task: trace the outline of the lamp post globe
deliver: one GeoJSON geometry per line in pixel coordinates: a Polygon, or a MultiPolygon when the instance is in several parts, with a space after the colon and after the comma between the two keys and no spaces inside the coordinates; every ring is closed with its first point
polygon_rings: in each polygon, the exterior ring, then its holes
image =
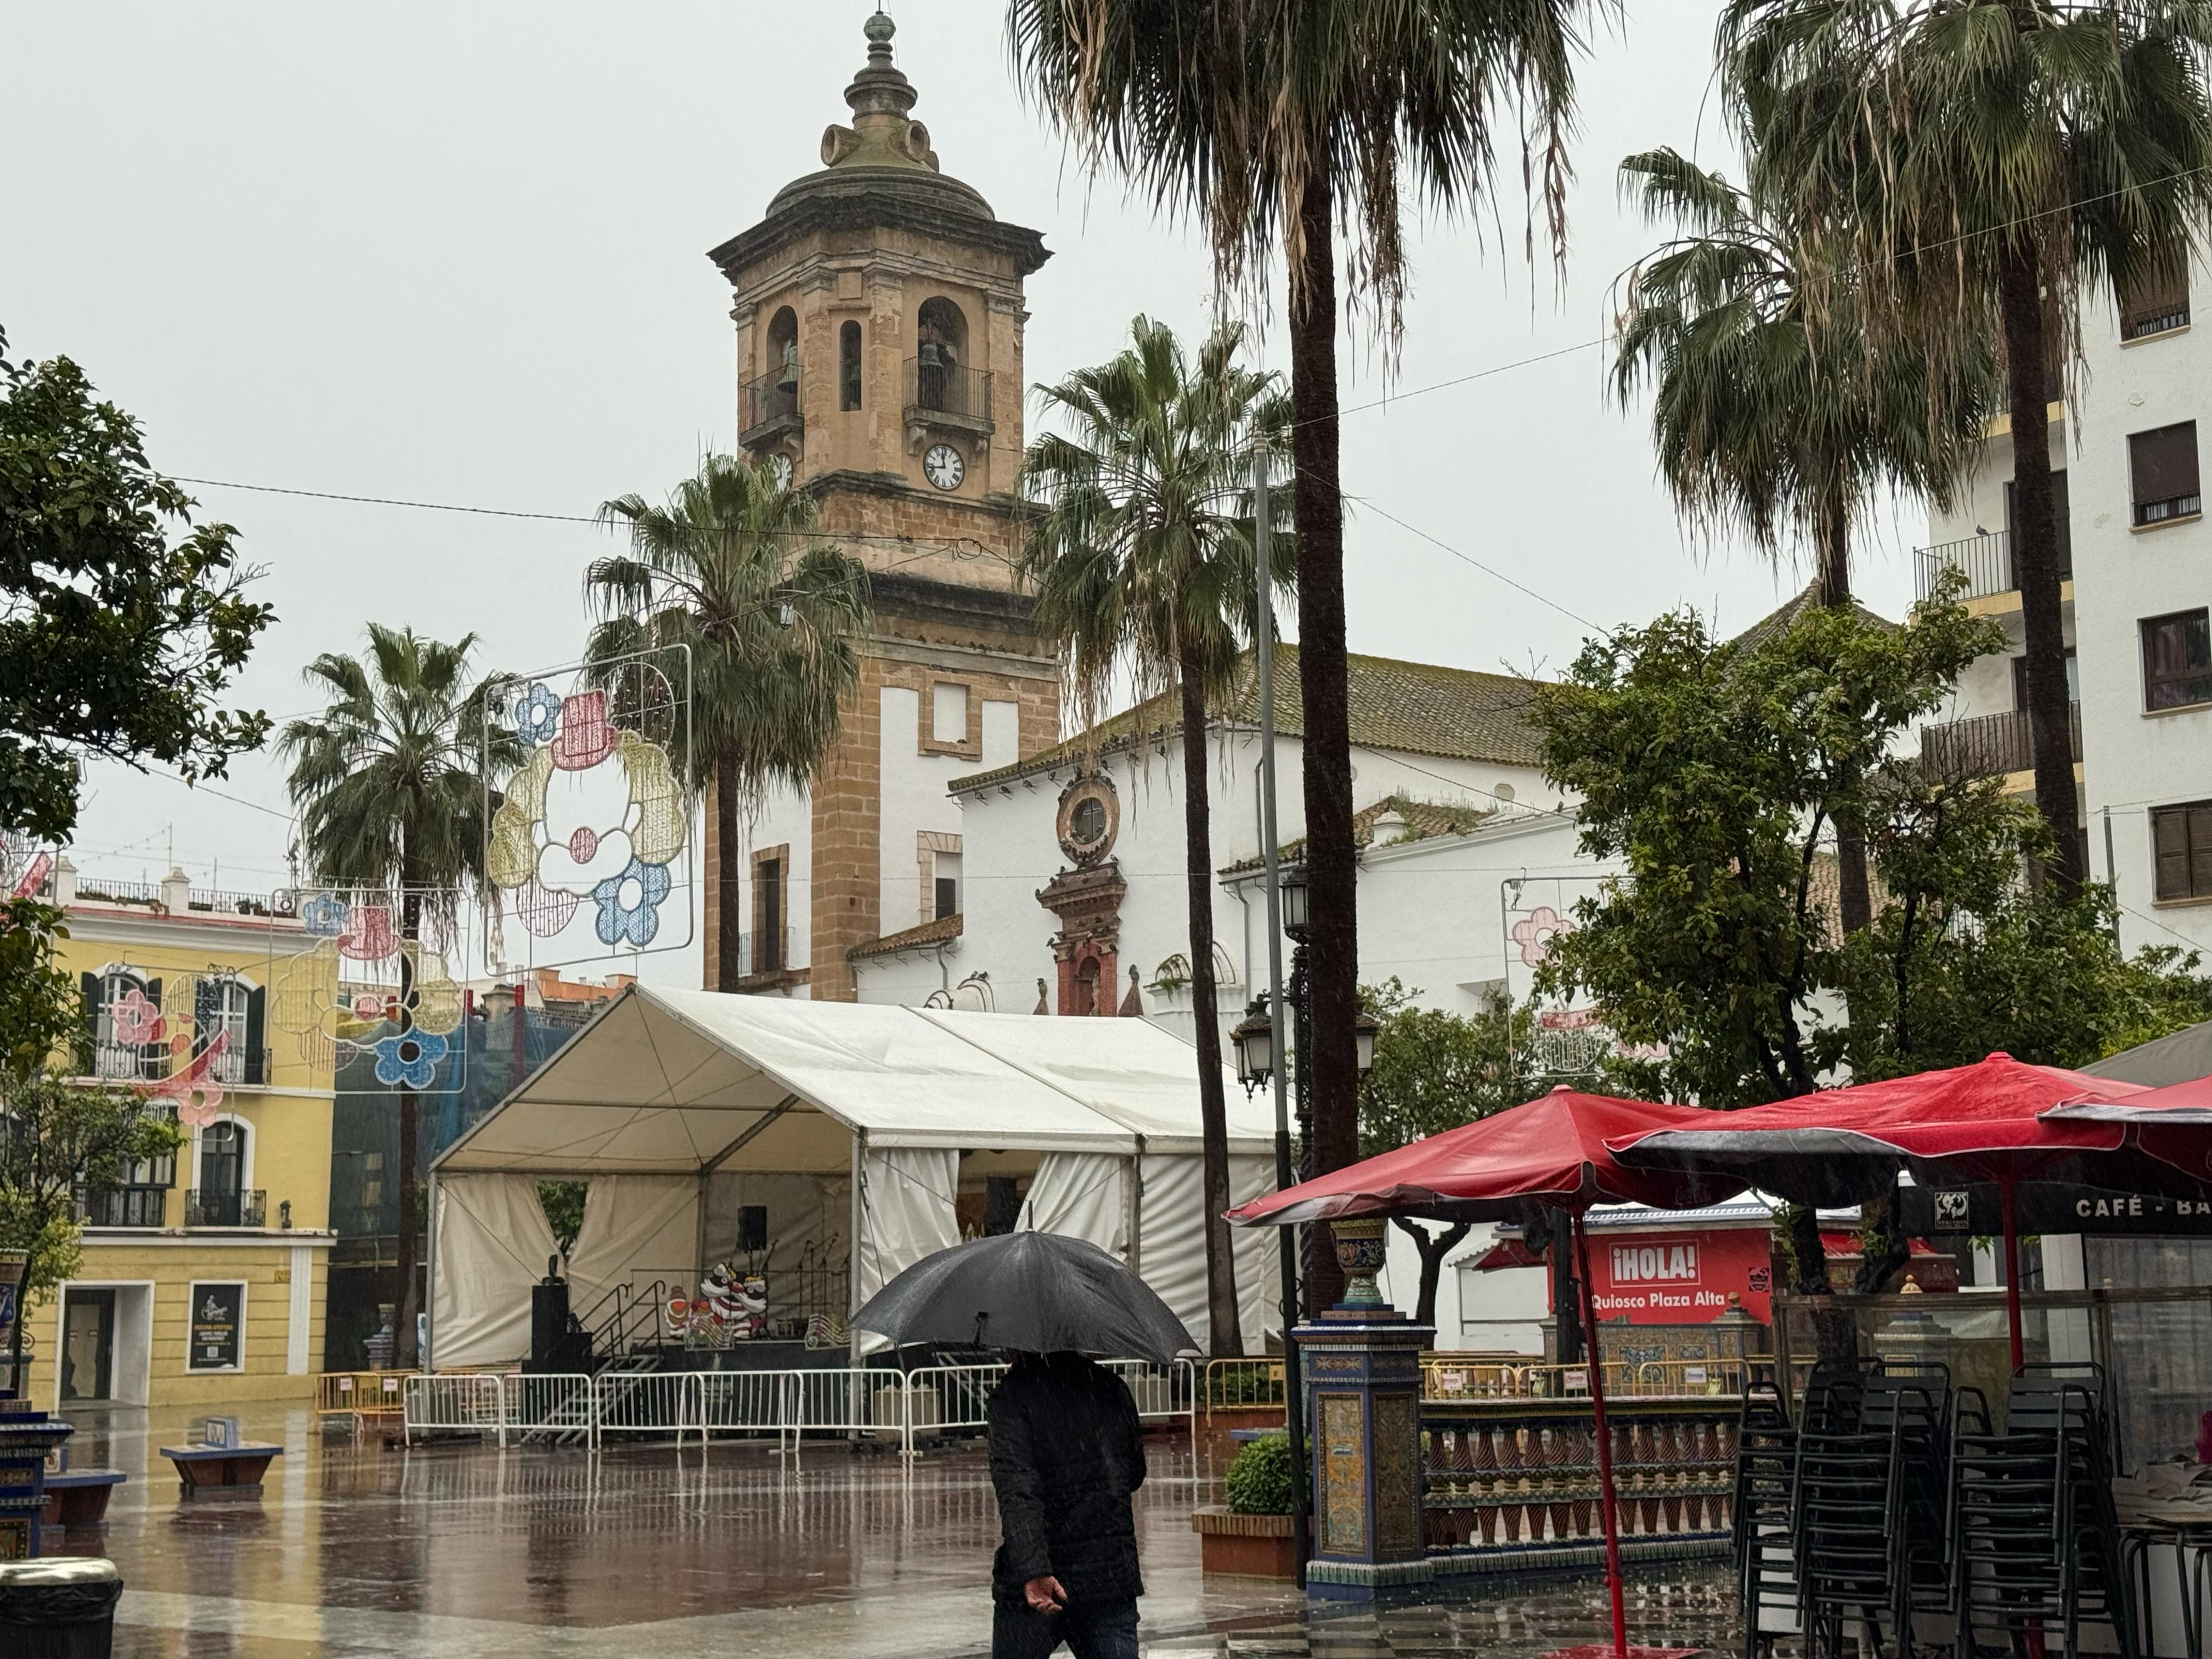
{"type": "Polygon", "coordinates": [[[1285,933],[1293,939],[1304,943],[1308,933],[1307,885],[1303,866],[1292,866],[1283,872],[1279,886],[1282,922],[1285,933]]]}
{"type": "Polygon", "coordinates": [[[1255,1003],[1248,1009],[1247,1018],[1232,1030],[1231,1036],[1237,1048],[1239,1079],[1249,1092],[1267,1084],[1273,1071],[1273,1023],[1262,1003],[1255,1003]]]}
{"type": "Polygon", "coordinates": [[[1376,1038],[1380,1022],[1370,1014],[1361,1012],[1355,1022],[1356,1061],[1358,1072],[1363,1075],[1370,1071],[1375,1060],[1376,1038]]]}

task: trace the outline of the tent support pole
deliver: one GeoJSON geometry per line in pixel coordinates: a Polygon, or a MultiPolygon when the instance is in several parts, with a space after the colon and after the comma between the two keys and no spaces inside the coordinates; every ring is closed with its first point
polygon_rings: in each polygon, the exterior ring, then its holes
{"type": "MultiPolygon", "coordinates": [[[[435,1337],[435,1298],[438,1269],[438,1176],[434,1168],[427,1174],[428,1243],[426,1273],[427,1281],[423,1310],[425,1334],[434,1345],[435,1337]]],[[[434,1351],[427,1346],[417,1356],[418,1364],[425,1373],[431,1371],[434,1351]]],[[[403,1218],[403,1225],[411,1225],[411,1218],[403,1218]]]]}
{"type": "Polygon", "coordinates": [[[1577,1212],[1571,1220],[1581,1313],[1586,1342],[1585,1363],[1588,1366],[1601,1486],[1601,1507],[1604,1532],[1614,1655],[1622,1659],[1627,1653],[1623,1587],[1611,1445],[1605,1407],[1601,1352],[1595,1315],[1586,1232],[1582,1214],[1577,1212]]]}
{"type": "Polygon", "coordinates": [[[851,1218],[848,1258],[848,1364],[857,1370],[864,1359],[860,1348],[860,1332],[849,1322],[860,1305],[860,1271],[861,1261],[861,1231],[865,1212],[863,1200],[864,1130],[854,1129],[852,1139],[849,1206],[851,1218]]]}

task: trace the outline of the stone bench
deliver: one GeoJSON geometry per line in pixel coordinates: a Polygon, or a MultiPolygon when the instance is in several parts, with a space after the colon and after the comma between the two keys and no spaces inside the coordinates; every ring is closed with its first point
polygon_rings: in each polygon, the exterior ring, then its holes
{"type": "Polygon", "coordinates": [[[160,1454],[172,1462],[179,1477],[181,1496],[187,1497],[198,1493],[260,1490],[269,1463],[283,1451],[281,1445],[266,1443],[246,1443],[234,1446],[160,1447],[160,1454]]]}
{"type": "Polygon", "coordinates": [[[44,1478],[45,1504],[41,1519],[44,1526],[64,1528],[104,1525],[109,1501],[115,1487],[125,1482],[128,1476],[120,1470],[87,1468],[47,1473],[44,1478]]]}

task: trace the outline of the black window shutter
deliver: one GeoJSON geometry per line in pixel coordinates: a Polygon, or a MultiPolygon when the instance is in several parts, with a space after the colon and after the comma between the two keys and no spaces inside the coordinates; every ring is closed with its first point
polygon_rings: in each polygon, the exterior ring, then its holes
{"type": "MultiPolygon", "coordinates": [[[[158,1079],[169,1073],[168,1050],[165,1041],[142,1045],[139,1069],[141,1075],[158,1079]]],[[[145,981],[144,996],[156,1011],[162,1010],[163,981],[155,977],[145,981]]]]}
{"type": "Polygon", "coordinates": [[[81,999],[83,1009],[85,1054],[82,1074],[91,1075],[96,1073],[97,1065],[94,1051],[99,1040],[102,1000],[103,981],[100,975],[88,972],[80,975],[81,999]]]}
{"type": "Polygon", "coordinates": [[[252,988],[248,996],[245,1035],[246,1048],[242,1075],[247,1084],[265,1085],[268,1081],[264,1053],[265,1036],[265,988],[252,988]]]}
{"type": "Polygon", "coordinates": [[[2130,436],[2133,498],[2138,503],[2161,501],[2197,495],[2199,481],[2195,422],[2185,422],[2130,436]]]}

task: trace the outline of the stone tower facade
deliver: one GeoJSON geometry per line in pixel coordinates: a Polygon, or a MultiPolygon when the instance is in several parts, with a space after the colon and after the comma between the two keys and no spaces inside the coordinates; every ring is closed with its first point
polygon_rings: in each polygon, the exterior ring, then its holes
{"type": "MultiPolygon", "coordinates": [[[[875,623],[837,746],[804,797],[771,800],[748,829],[745,989],[849,1000],[856,994],[847,951],[913,926],[946,926],[945,897],[959,904],[959,817],[945,789],[957,774],[1030,757],[1059,738],[1059,659],[1031,622],[1031,602],[1014,569],[1020,539],[1014,488],[1024,447],[1024,281],[1048,258],[1039,233],[1000,222],[978,191],[942,173],[925,126],[912,118],[917,92],[892,61],[892,20],[878,11],[866,21],[867,62],[845,92],[852,123],[831,125],[822,138],[822,167],[781,189],[760,222],[710,252],[734,291],[740,447],[773,460],[820,501],[822,524],[869,568],[875,623]]],[[[714,988],[720,893],[713,813],[708,814],[705,983],[714,988]]]]}

